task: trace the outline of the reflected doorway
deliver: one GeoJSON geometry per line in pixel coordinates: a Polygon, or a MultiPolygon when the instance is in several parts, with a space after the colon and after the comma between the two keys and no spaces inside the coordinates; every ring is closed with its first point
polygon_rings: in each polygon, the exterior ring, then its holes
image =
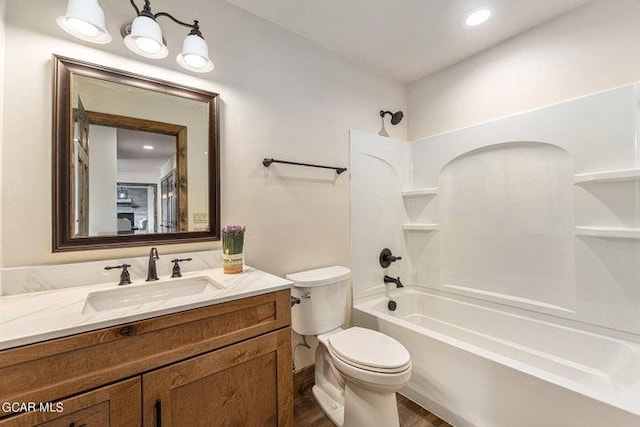
{"type": "Polygon", "coordinates": [[[175,169],[161,179],[161,213],[160,232],[173,232],[177,231],[177,209],[176,186],[176,175],[175,169]]]}
{"type": "Polygon", "coordinates": [[[157,193],[158,185],[154,183],[130,183],[118,182],[117,187],[117,230],[118,234],[134,234],[157,233],[159,228],[158,223],[158,204],[157,193]]]}

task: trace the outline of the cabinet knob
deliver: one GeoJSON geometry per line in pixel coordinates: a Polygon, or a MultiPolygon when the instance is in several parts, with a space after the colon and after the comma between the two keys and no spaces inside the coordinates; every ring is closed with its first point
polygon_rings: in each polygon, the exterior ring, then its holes
{"type": "Polygon", "coordinates": [[[131,335],[134,331],[134,330],[133,326],[129,325],[122,327],[119,331],[120,335],[127,336],[131,335]]]}

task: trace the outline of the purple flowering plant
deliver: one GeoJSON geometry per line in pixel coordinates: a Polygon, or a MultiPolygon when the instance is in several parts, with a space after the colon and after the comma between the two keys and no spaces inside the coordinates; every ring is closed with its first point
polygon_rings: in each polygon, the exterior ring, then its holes
{"type": "Polygon", "coordinates": [[[222,242],[223,252],[226,254],[237,254],[243,252],[244,236],[246,228],[245,226],[235,225],[226,225],[228,226],[223,226],[221,230],[222,234],[222,242]]]}

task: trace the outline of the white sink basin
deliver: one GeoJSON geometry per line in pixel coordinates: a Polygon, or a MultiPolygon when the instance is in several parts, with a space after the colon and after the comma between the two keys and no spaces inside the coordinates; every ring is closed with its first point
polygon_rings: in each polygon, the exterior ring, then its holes
{"type": "Polygon", "coordinates": [[[96,291],[91,293],[87,296],[85,305],[83,309],[83,314],[91,312],[98,312],[116,309],[131,306],[135,306],[153,302],[165,301],[177,298],[197,295],[225,288],[205,276],[178,279],[171,279],[164,281],[132,286],[126,285],[113,289],[102,291],[96,291]]]}

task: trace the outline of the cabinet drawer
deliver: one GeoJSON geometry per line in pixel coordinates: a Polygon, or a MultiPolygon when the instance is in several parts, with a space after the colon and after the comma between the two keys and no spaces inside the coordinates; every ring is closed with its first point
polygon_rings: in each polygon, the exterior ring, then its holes
{"type": "MultiPolygon", "coordinates": [[[[45,342],[11,349],[0,352],[0,401],[47,401],[67,396],[178,361],[278,329],[288,326],[290,322],[289,289],[268,294],[182,312],[45,342]]],[[[8,414],[0,407],[0,418],[8,414]]]]}
{"type": "Polygon", "coordinates": [[[30,427],[34,426],[41,427],[104,427],[108,426],[119,427],[135,427],[141,425],[141,384],[140,377],[121,382],[57,402],[53,403],[50,408],[60,412],[30,412],[17,415],[0,420],[0,427],[30,427]]]}

